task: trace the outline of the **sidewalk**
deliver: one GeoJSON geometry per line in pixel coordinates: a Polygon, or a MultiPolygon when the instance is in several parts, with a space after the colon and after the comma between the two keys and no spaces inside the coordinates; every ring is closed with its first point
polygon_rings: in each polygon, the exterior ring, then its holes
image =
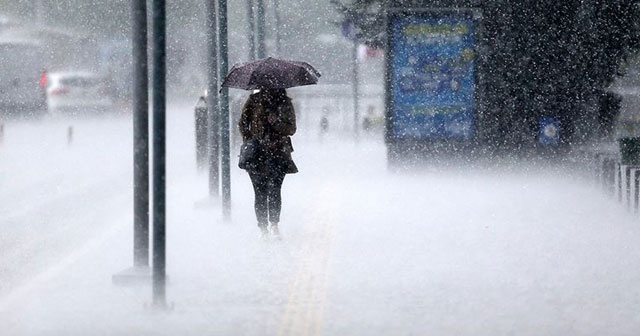
{"type": "Polygon", "coordinates": [[[245,172],[232,168],[233,223],[221,223],[220,208],[206,205],[206,177],[174,165],[168,183],[167,299],[170,309],[161,312],[151,308],[151,286],[125,287],[112,285],[111,275],[131,266],[131,215],[114,211],[113,225],[102,235],[0,301],[0,323],[3,335],[506,335],[636,335],[640,330],[640,222],[593,186],[563,172],[554,170],[501,169],[485,172],[443,172],[428,168],[415,174],[386,172],[383,143],[373,142],[354,143],[331,141],[323,143],[299,140],[294,155],[301,172],[284,179],[282,241],[261,241],[252,210],[251,186],[245,172]]]}

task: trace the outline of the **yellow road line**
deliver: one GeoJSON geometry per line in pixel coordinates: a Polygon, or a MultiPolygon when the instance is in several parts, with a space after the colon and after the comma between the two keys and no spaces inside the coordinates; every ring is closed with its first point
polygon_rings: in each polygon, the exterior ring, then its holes
{"type": "Polygon", "coordinates": [[[291,287],[288,302],[281,320],[277,335],[281,336],[288,335],[320,335],[322,330],[324,314],[327,297],[333,244],[334,240],[334,228],[338,207],[342,203],[337,199],[336,184],[330,184],[323,189],[318,198],[319,202],[315,206],[310,218],[312,219],[308,225],[304,236],[310,239],[309,244],[304,244],[298,263],[293,283],[291,287]]]}

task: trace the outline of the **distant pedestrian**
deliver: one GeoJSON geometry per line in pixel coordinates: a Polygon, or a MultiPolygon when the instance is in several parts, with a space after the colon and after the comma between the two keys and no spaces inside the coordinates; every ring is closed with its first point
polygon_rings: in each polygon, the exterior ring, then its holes
{"type": "Polygon", "coordinates": [[[320,140],[322,141],[329,131],[329,118],[330,110],[328,106],[323,106],[322,112],[322,116],[320,120],[320,131],[319,136],[320,134],[320,140]]]}
{"type": "Polygon", "coordinates": [[[369,105],[367,109],[367,113],[363,119],[363,129],[365,132],[369,132],[372,130],[375,107],[371,105],[369,105]]]}
{"type": "Polygon", "coordinates": [[[264,235],[269,234],[269,227],[273,236],[279,236],[279,225],[282,200],[281,199],[281,189],[285,175],[299,172],[291,156],[293,149],[290,136],[296,132],[296,123],[295,112],[291,100],[287,95],[285,89],[263,89],[258,92],[250,95],[243,108],[239,123],[239,129],[244,142],[253,139],[258,140],[262,153],[257,165],[246,169],[250,177],[253,186],[255,197],[254,207],[258,226],[264,235]]]}
{"type": "Polygon", "coordinates": [[[328,133],[329,127],[329,121],[327,116],[325,115],[324,114],[321,118],[320,125],[321,135],[324,135],[328,133]]]}

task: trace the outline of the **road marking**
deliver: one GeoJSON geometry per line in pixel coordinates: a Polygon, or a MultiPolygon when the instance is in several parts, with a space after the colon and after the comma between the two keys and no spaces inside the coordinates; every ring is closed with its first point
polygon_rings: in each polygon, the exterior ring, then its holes
{"type": "Polygon", "coordinates": [[[65,257],[59,260],[47,269],[23,284],[13,290],[4,297],[0,298],[0,312],[4,312],[17,303],[25,302],[26,298],[43,286],[47,284],[53,279],[61,274],[79,260],[102,246],[126,229],[126,225],[112,225],[100,234],[86,242],[86,243],[65,257]]]}
{"type": "Polygon", "coordinates": [[[327,297],[333,248],[335,237],[335,229],[336,219],[341,201],[337,199],[338,193],[336,184],[332,183],[325,186],[320,192],[317,199],[319,200],[310,216],[304,237],[308,237],[309,242],[303,245],[287,304],[278,329],[277,335],[281,336],[288,335],[320,335],[322,330],[327,297]]]}

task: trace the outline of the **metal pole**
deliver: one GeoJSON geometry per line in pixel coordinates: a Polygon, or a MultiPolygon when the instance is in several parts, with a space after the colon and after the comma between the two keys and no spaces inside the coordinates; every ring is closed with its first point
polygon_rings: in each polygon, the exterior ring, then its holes
{"type": "Polygon", "coordinates": [[[257,39],[257,58],[261,59],[266,57],[265,34],[265,15],[264,0],[256,0],[257,4],[257,14],[256,12],[257,18],[256,31],[257,39]]]}
{"type": "Polygon", "coordinates": [[[247,0],[248,18],[249,27],[248,27],[249,51],[249,59],[253,61],[256,57],[256,36],[255,32],[256,20],[253,0],[247,0]]]}
{"type": "Polygon", "coordinates": [[[166,54],[165,37],[166,9],[164,0],[153,0],[152,5],[153,27],[153,134],[153,243],[153,305],[161,308],[166,306],[166,197],[165,193],[166,181],[166,118],[166,54]]]}
{"type": "Polygon", "coordinates": [[[206,0],[207,9],[206,21],[207,27],[208,55],[207,60],[208,76],[207,99],[208,112],[207,113],[207,133],[209,172],[209,193],[211,197],[218,198],[220,186],[219,135],[218,82],[218,66],[217,47],[218,43],[217,24],[217,15],[216,11],[215,0],[206,0]]]}
{"type": "Polygon", "coordinates": [[[359,138],[359,96],[358,61],[357,57],[358,49],[358,43],[354,41],[353,45],[352,56],[353,82],[353,92],[354,98],[353,96],[354,112],[354,136],[357,141],[359,138]]]}
{"type": "MultiPolygon", "coordinates": [[[[223,221],[229,221],[231,213],[230,162],[230,142],[229,119],[229,103],[228,88],[223,87],[219,92],[220,124],[221,159],[222,183],[222,195],[223,221]]],[[[227,0],[218,0],[218,23],[219,45],[219,74],[226,74],[228,71],[228,41],[227,18],[227,0]]]]}
{"type": "Polygon", "coordinates": [[[133,23],[132,27],[133,81],[133,103],[134,171],[134,267],[149,267],[149,262],[149,134],[148,130],[149,126],[148,114],[149,102],[148,92],[147,13],[146,0],[133,0],[132,7],[133,23]]]}
{"type": "Polygon", "coordinates": [[[274,14],[275,23],[276,29],[275,45],[276,53],[277,56],[282,56],[281,51],[281,20],[279,6],[279,0],[273,0],[274,14]]]}

